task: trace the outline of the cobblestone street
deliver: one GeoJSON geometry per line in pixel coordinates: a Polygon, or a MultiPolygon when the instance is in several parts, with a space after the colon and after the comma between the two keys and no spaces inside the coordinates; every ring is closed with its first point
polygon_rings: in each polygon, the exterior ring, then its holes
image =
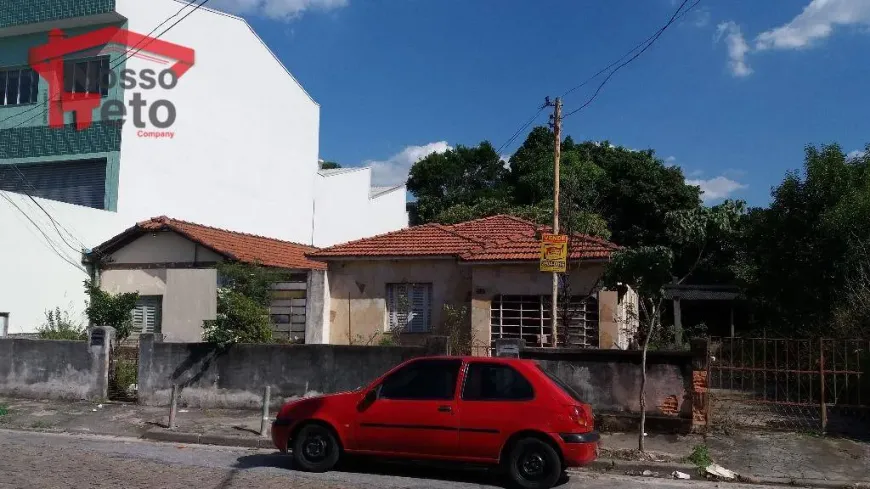
{"type": "MultiPolygon", "coordinates": [[[[409,489],[414,488],[445,489],[452,488],[463,489],[498,487],[498,481],[480,471],[460,471],[392,465],[353,467],[325,474],[307,474],[291,470],[288,458],[268,451],[154,443],[135,440],[106,437],[34,433],[0,430],[0,488],[123,488],[127,489],[184,488],[194,487],[220,489],[250,487],[265,489],[369,489],[374,488],[409,489]]],[[[597,474],[572,474],[569,481],[560,487],[567,489],[605,489],[645,487],[668,489],[717,487],[707,482],[683,482],[655,479],[634,479],[622,476],[597,474]]],[[[749,487],[734,484],[728,487],[734,489],[749,487]]]]}

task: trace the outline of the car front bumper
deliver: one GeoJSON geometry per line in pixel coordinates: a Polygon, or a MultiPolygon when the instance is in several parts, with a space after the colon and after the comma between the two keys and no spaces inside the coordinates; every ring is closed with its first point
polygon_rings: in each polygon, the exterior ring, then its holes
{"type": "Polygon", "coordinates": [[[566,467],[581,467],[589,464],[598,458],[600,434],[596,431],[585,433],[562,433],[558,435],[559,444],[562,451],[566,467]]]}
{"type": "Polygon", "coordinates": [[[274,446],[283,453],[288,452],[289,438],[293,421],[285,419],[276,419],[272,424],[271,435],[274,446]]]}

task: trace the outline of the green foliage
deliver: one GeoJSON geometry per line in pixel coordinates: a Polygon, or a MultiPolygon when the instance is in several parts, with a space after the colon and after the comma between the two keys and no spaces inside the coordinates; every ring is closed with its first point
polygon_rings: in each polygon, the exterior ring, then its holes
{"type": "Polygon", "coordinates": [[[4,405],[0,405],[0,416],[5,416],[9,414],[8,406],[4,405]]]}
{"type": "Polygon", "coordinates": [[[131,335],[131,313],[140,297],[138,293],[126,293],[114,295],[102,290],[90,281],[85,281],[84,285],[89,298],[86,304],[86,315],[94,326],[109,326],[115,329],[117,341],[123,341],[131,335]]]}
{"type": "Polygon", "coordinates": [[[135,362],[122,358],[118,358],[114,363],[114,384],[119,387],[125,389],[132,385],[137,384],[138,374],[138,366],[135,362]]]}
{"type": "Polygon", "coordinates": [[[468,306],[457,306],[446,303],[443,307],[443,322],[437,334],[447,337],[448,352],[453,355],[468,355],[472,354],[472,349],[474,345],[474,341],[471,329],[469,311],[468,306]]]}
{"type": "Polygon", "coordinates": [[[337,169],[342,168],[342,165],[336,162],[330,161],[325,161],[321,163],[320,168],[323,170],[333,169],[337,169]]]}
{"type": "Polygon", "coordinates": [[[60,307],[57,307],[53,310],[49,310],[45,312],[46,318],[46,322],[36,330],[40,339],[51,340],[70,340],[81,341],[86,340],[88,335],[87,330],[81,323],[72,319],[68,311],[62,311],[60,307]]]}
{"type": "Polygon", "coordinates": [[[507,172],[499,155],[489,142],[483,142],[476,147],[468,147],[460,145],[443,153],[432,153],[414,164],[410,171],[407,187],[417,198],[416,215],[421,222],[431,222],[441,213],[453,206],[460,204],[473,205],[481,199],[506,197],[504,181],[507,172]]]}
{"type": "MultiPolygon", "coordinates": [[[[685,184],[684,177],[679,168],[667,167],[649,151],[638,152],[612,146],[608,143],[575,143],[569,136],[563,141],[560,177],[561,228],[611,239],[625,247],[667,245],[665,216],[672,211],[690,211],[700,207],[699,189],[685,184]]],[[[547,127],[536,127],[510,159],[509,170],[489,143],[485,142],[474,148],[462,147],[440,154],[431,155],[417,162],[411,169],[408,188],[418,199],[411,207],[412,223],[438,222],[449,224],[499,214],[511,214],[545,226],[552,223],[554,134],[547,127]]]]}
{"type": "Polygon", "coordinates": [[[235,343],[267,343],[272,341],[272,325],[269,315],[269,306],[271,301],[270,290],[272,284],[282,279],[283,274],[254,264],[234,263],[218,264],[218,272],[222,286],[218,291],[216,320],[204,321],[204,341],[224,346],[235,343]]]}
{"type": "MultiPolygon", "coordinates": [[[[870,308],[854,309],[859,304],[868,284],[865,268],[870,232],[870,156],[848,159],[837,144],[819,147],[807,146],[803,172],[789,172],[772,193],[773,200],[769,208],[752,208],[740,228],[739,250],[735,266],[737,276],[751,301],[756,320],[772,334],[802,335],[806,336],[852,334],[856,331],[842,331],[833,326],[844,326],[870,316],[870,308]]],[[[866,321],[858,331],[870,332],[866,321]]]]}
{"type": "Polygon", "coordinates": [[[702,470],[713,464],[712,458],[706,445],[701,444],[694,447],[691,454],[687,458],[687,460],[695,465],[702,470]]]}

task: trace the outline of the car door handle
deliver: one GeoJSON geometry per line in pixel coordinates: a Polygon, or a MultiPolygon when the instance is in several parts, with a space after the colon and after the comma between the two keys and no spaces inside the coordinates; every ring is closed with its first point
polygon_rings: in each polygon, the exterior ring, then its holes
{"type": "Polygon", "coordinates": [[[439,412],[452,412],[452,407],[448,405],[442,405],[444,406],[439,406],[438,409],[439,412]]]}

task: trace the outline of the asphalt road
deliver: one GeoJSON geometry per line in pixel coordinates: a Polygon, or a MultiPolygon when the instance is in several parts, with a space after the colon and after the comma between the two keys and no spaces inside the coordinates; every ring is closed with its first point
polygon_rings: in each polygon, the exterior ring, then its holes
{"type": "MultiPolygon", "coordinates": [[[[261,489],[370,489],[374,488],[405,489],[463,489],[500,487],[498,481],[483,471],[472,471],[390,464],[356,463],[344,469],[325,474],[308,474],[291,470],[288,457],[266,451],[192,445],[177,445],[107,437],[40,433],[0,430],[0,488],[124,488],[128,489],[185,488],[194,487],[220,489],[250,487],[261,489]]],[[[644,487],[661,489],[714,488],[717,484],[653,479],[634,479],[623,476],[599,474],[571,474],[569,480],[560,487],[567,489],[607,489],[644,487]]],[[[729,489],[757,487],[728,484],[729,489]]]]}

